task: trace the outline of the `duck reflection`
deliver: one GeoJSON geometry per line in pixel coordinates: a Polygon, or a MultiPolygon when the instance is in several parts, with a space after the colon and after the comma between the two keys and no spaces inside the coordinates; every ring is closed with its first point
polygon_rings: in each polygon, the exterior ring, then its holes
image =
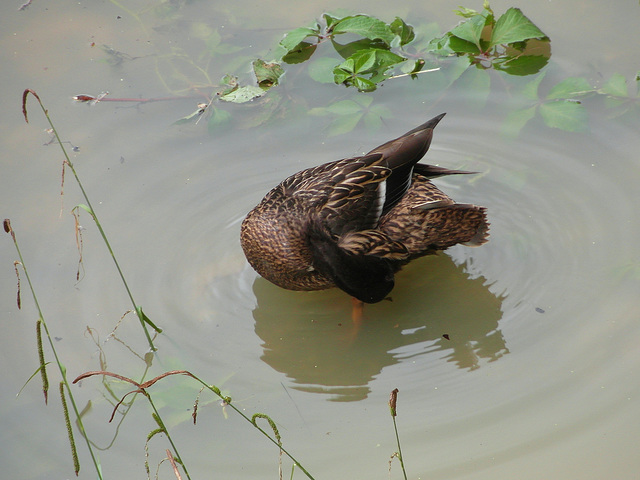
{"type": "Polygon", "coordinates": [[[355,331],[351,319],[351,301],[338,289],[316,292],[293,292],[278,288],[260,277],[255,280],[253,289],[258,303],[253,313],[256,333],[263,340],[262,361],[291,378],[300,390],[332,394],[333,400],[346,401],[364,399],[369,392],[368,384],[385,367],[398,363],[401,358],[442,351],[441,357],[463,369],[478,369],[482,360],[492,361],[509,352],[499,327],[502,299],[491,293],[483,278],[472,279],[446,255],[435,255],[415,261],[398,276],[392,299],[365,308],[363,324],[355,331]]]}

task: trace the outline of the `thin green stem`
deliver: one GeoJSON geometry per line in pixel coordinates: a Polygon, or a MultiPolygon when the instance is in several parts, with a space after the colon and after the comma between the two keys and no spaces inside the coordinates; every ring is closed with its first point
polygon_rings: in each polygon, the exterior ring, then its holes
{"type": "Polygon", "coordinates": [[[85,441],[97,473],[99,479],[103,480],[100,464],[92,448],[84,427],[80,413],[70,388],[66,375],[66,368],[62,363],[59,358],[39,303],[25,263],[22,255],[14,232],[10,225],[8,220],[5,220],[5,230],[12,235],[15,247],[32,295],[40,319],[60,373],[64,384],[67,390],[72,407],[76,417],[77,424],[85,441]]]}
{"type": "Polygon", "coordinates": [[[396,440],[398,448],[398,459],[399,459],[403,474],[405,480],[407,480],[407,475],[405,469],[402,452],[401,451],[401,447],[395,416],[392,417],[395,432],[396,440]]]}
{"type": "Polygon", "coordinates": [[[196,376],[192,377],[227,403],[226,404],[247,421],[255,428],[259,431],[270,441],[280,449],[286,455],[291,459],[294,463],[309,479],[314,480],[314,478],[291,453],[290,453],[275,439],[266,431],[259,426],[233,404],[230,398],[223,395],[218,388],[210,385],[206,383],[196,376]]]}
{"type": "Polygon", "coordinates": [[[174,453],[178,458],[180,464],[187,477],[187,478],[191,478],[188,472],[186,465],[183,460],[166,426],[162,420],[160,415],[153,402],[150,395],[146,391],[144,393],[152,408],[155,414],[156,421],[158,422],[160,426],[163,430],[172,448],[174,453]]]}
{"type": "MultiPolygon", "coordinates": [[[[133,306],[142,327],[148,343],[152,351],[157,350],[153,343],[147,327],[147,321],[141,309],[136,303],[117,259],[109,242],[102,226],[99,221],[95,211],[84,188],[54,125],[48,113],[39,97],[33,90],[27,89],[23,95],[23,112],[27,122],[26,107],[26,98],[29,92],[36,98],[45,116],[64,155],[66,164],[70,167],[87,205],[88,210],[92,217],[109,252],[124,286],[128,296],[133,306]]],[[[156,327],[159,334],[162,331],[156,327]]]]}

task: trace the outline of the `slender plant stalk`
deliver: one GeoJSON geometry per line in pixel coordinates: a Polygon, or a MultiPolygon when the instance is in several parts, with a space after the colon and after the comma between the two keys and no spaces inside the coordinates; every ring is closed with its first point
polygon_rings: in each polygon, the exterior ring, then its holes
{"type": "Polygon", "coordinates": [[[258,430],[270,441],[274,444],[286,455],[291,459],[294,463],[309,479],[314,480],[314,478],[302,465],[295,457],[284,448],[279,440],[279,435],[276,428],[273,433],[278,437],[275,439],[266,431],[257,425],[256,418],[266,418],[269,424],[274,428],[275,424],[267,415],[261,414],[255,414],[253,418],[250,418],[234,405],[231,398],[223,395],[218,387],[206,383],[199,378],[187,372],[189,376],[193,378],[215,394],[225,402],[226,404],[258,430]]]}
{"type": "MultiPolygon", "coordinates": [[[[224,400],[228,406],[250,423],[282,451],[281,452],[288,456],[294,463],[309,479],[314,480],[314,478],[302,465],[295,457],[284,448],[279,440],[272,437],[267,432],[257,425],[256,418],[266,418],[269,424],[274,428],[275,424],[267,415],[259,414],[254,415],[253,420],[246,415],[233,404],[230,397],[223,396],[218,388],[207,384],[194,375],[194,378],[207,388],[224,400]]],[[[277,429],[275,429],[274,434],[278,436],[277,429]]]]}
{"type": "MultiPolygon", "coordinates": [[[[115,373],[102,370],[86,372],[77,377],[72,383],[76,383],[81,380],[97,375],[108,376],[116,378],[134,385],[137,389],[132,391],[125,395],[126,396],[132,393],[143,393],[150,402],[154,411],[154,417],[160,428],[164,429],[169,439],[169,434],[163,422],[159,419],[159,415],[152,401],[147,389],[163,378],[174,375],[185,375],[191,377],[220,398],[231,408],[265,436],[270,441],[274,444],[302,470],[309,479],[314,480],[314,477],[282,446],[278,432],[272,419],[264,414],[255,414],[250,418],[234,405],[231,398],[222,394],[219,388],[214,385],[210,385],[188,371],[184,370],[169,371],[145,382],[139,383],[131,379],[115,373]],[[256,418],[261,418],[266,419],[274,432],[275,439],[266,431],[257,425],[256,418]]],[[[180,459],[180,456],[176,450],[174,444],[170,439],[170,442],[176,454],[180,459]]],[[[124,402],[124,396],[120,402],[124,402]]],[[[112,417],[115,413],[115,408],[112,417]]]]}
{"type": "Polygon", "coordinates": [[[191,478],[188,472],[186,465],[183,461],[181,456],[169,432],[153,402],[151,396],[147,392],[143,390],[143,392],[150,404],[155,414],[154,417],[156,421],[160,427],[164,432],[175,454],[178,458],[180,464],[188,479],[190,480],[191,478]]]}
{"type": "Polygon", "coordinates": [[[31,89],[26,89],[23,93],[23,98],[22,102],[24,118],[28,124],[28,120],[26,106],[26,101],[29,93],[33,95],[37,100],[51,128],[64,155],[66,163],[71,170],[85,200],[87,208],[82,208],[91,215],[98,229],[115,265],[127,293],[136,313],[142,327],[148,343],[152,351],[157,350],[153,343],[147,327],[148,322],[159,334],[163,331],[152,324],[136,303],[120,266],[95,211],[70,159],[55,127],[49,115],[37,93],[31,89]]]}
{"type": "Polygon", "coordinates": [[[34,287],[31,281],[26,264],[19,248],[15,233],[11,227],[9,219],[4,219],[4,228],[6,232],[11,234],[12,238],[33,298],[36,307],[39,315],[39,319],[44,329],[45,333],[61,375],[62,381],[66,387],[72,407],[76,417],[77,424],[80,429],[85,441],[97,473],[99,480],[103,479],[102,473],[99,461],[93,450],[85,430],[80,413],[70,388],[66,375],[66,368],[62,363],[59,358],[42,311],[37,298],[34,287]]]}
{"type": "MultiPolygon", "coordinates": [[[[56,129],[43,104],[36,92],[30,89],[26,89],[23,94],[23,113],[26,121],[28,121],[26,106],[27,97],[30,92],[37,100],[64,154],[66,163],[71,170],[79,186],[87,206],[79,205],[91,215],[113,260],[128,295],[133,305],[152,352],[156,350],[146,325],[147,323],[159,333],[163,332],[151,322],[136,303],[102,226],[99,221],[86,192],[64,147],[56,129]]],[[[283,447],[276,427],[275,432],[276,440],[257,424],[256,418],[266,418],[273,430],[275,424],[269,417],[263,414],[257,414],[251,419],[231,403],[231,398],[223,396],[217,387],[211,386],[189,373],[189,375],[195,379],[222,399],[237,413],[250,423],[294,462],[304,473],[309,479],[314,480],[310,473],[283,447]]],[[[23,266],[28,281],[46,333],[62,375],[63,382],[66,386],[80,428],[90,451],[100,479],[102,479],[100,468],[92,450],[76,405],[66,378],[66,369],[59,360],[38,303],[29,277],[23,262],[23,266]]],[[[155,383],[156,379],[140,384],[131,380],[125,379],[139,387],[140,391],[145,394],[155,414],[157,421],[167,436],[168,440],[181,464],[186,476],[190,479],[188,471],[176,446],[159,414],[150,396],[145,390],[143,386],[155,383]]],[[[22,258],[14,235],[14,242],[22,263],[22,258]]],[[[92,372],[104,374],[109,372],[92,372]]],[[[9,225],[7,220],[4,226],[9,225]]]]}
{"type": "Polygon", "coordinates": [[[399,459],[403,474],[405,480],[407,480],[407,475],[405,469],[399,436],[396,421],[397,411],[396,409],[398,389],[396,388],[391,392],[389,401],[390,413],[392,417],[395,433],[396,440],[398,448],[398,459],[399,459]]]}

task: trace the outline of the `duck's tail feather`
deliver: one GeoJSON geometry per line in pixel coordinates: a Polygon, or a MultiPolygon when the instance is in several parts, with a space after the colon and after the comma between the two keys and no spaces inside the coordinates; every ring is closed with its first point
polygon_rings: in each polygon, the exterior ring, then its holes
{"type": "Polygon", "coordinates": [[[392,239],[405,245],[409,253],[409,259],[417,258],[437,250],[443,250],[457,244],[463,244],[469,246],[478,246],[487,242],[489,234],[489,225],[484,207],[467,204],[451,204],[445,206],[424,209],[418,208],[404,210],[388,220],[381,226],[381,230],[392,239]]]}
{"type": "Polygon", "coordinates": [[[442,167],[432,165],[424,164],[417,163],[414,167],[414,172],[423,176],[429,179],[448,175],[467,174],[477,174],[477,172],[449,169],[442,167]]]}

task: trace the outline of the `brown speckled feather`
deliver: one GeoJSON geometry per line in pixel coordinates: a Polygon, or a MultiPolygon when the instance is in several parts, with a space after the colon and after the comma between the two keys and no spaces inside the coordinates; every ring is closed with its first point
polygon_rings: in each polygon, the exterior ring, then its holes
{"type": "Polygon", "coordinates": [[[266,279],[284,288],[295,290],[316,290],[337,286],[363,301],[372,303],[382,300],[393,287],[393,274],[412,259],[460,243],[475,246],[487,242],[488,226],[484,207],[456,203],[431,183],[430,178],[452,174],[469,173],[417,163],[428,150],[434,128],[441,119],[443,114],[362,156],[331,162],[296,173],[271,190],[243,221],[241,229],[241,243],[246,256],[253,268],[266,279]]]}

